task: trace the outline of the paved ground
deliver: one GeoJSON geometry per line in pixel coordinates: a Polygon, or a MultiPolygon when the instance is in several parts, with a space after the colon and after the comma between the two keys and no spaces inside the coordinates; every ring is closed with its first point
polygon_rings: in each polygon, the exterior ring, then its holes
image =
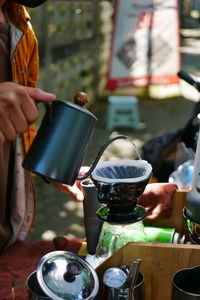
{"type": "MultiPolygon", "coordinates": [[[[104,99],[97,105],[91,109],[98,118],[98,122],[94,137],[90,145],[85,162],[86,165],[90,165],[93,161],[101,146],[109,139],[110,135],[118,134],[124,134],[131,137],[139,149],[143,142],[155,136],[171,131],[173,132],[184,125],[189,117],[194,105],[194,101],[198,101],[199,95],[194,88],[181,81],[180,89],[183,96],[178,98],[165,99],[161,100],[145,99],[139,99],[139,107],[141,123],[141,130],[137,131],[129,129],[116,131],[111,133],[105,130],[107,103],[104,99]]],[[[44,183],[40,178],[35,178],[38,202],[36,218],[31,231],[28,236],[28,240],[51,239],[58,234],[64,234],[68,236],[84,237],[83,214],[83,208],[82,203],[77,203],[68,196],[58,192],[50,185],[44,183]]],[[[198,22],[191,19],[185,23],[185,28],[182,32],[182,44],[181,48],[182,58],[182,69],[189,72],[196,77],[200,76],[200,65],[198,65],[200,52],[200,27],[198,22]]],[[[128,144],[124,145],[124,140],[119,140],[109,147],[105,154],[105,160],[114,156],[123,158],[132,157],[133,153],[133,148],[128,144]]]]}

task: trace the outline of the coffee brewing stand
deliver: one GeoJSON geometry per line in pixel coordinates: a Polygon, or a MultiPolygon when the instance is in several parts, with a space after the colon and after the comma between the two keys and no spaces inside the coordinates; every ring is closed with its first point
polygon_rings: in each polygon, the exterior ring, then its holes
{"type": "MultiPolygon", "coordinates": [[[[97,164],[91,174],[91,178],[97,189],[98,200],[102,205],[97,212],[97,216],[104,221],[102,227],[96,251],[96,257],[107,258],[118,249],[129,241],[137,241],[146,242],[147,238],[142,221],[147,215],[146,209],[138,205],[138,201],[144,190],[152,175],[152,166],[146,161],[141,159],[139,154],[137,151],[138,159],[134,160],[122,160],[100,161],[97,164]]],[[[120,135],[112,139],[112,141],[119,139],[125,139],[131,142],[136,149],[135,145],[130,138],[120,135]]]]}

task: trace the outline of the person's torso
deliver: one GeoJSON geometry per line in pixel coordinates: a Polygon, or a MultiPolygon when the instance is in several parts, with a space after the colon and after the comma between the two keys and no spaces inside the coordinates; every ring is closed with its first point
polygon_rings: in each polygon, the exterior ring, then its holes
{"type": "MultiPolygon", "coordinates": [[[[12,234],[12,230],[9,218],[10,212],[10,198],[9,187],[12,183],[11,173],[9,170],[11,166],[9,163],[11,163],[12,150],[12,143],[7,140],[4,144],[0,145],[0,193],[0,236],[1,234],[0,243],[1,248],[12,234]]],[[[10,58],[10,25],[7,23],[0,22],[0,70],[1,68],[0,77],[0,82],[9,81],[12,79],[11,73],[10,58]]]]}
{"type": "MultiPolygon", "coordinates": [[[[21,166],[21,162],[24,154],[24,144],[20,135],[14,142],[6,142],[0,146],[0,233],[0,250],[10,239],[10,242],[14,241],[19,234],[21,230],[26,231],[28,230],[32,221],[34,208],[33,201],[33,192],[28,194],[26,189],[32,190],[32,183],[30,180],[30,174],[23,170],[21,166]]],[[[37,42],[31,28],[28,26],[25,12],[20,5],[13,5],[11,10],[8,4],[6,13],[9,22],[0,24],[0,68],[1,66],[0,82],[9,81],[13,81],[22,85],[35,86],[38,76],[38,65],[37,42]],[[34,58],[30,64],[31,57],[34,58]]],[[[30,145],[35,134],[34,126],[30,126],[29,130],[24,134],[26,151],[30,145]]]]}

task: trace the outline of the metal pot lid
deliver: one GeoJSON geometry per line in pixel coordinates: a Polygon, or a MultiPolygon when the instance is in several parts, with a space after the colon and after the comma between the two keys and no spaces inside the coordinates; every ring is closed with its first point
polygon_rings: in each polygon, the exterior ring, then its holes
{"type": "Polygon", "coordinates": [[[65,251],[53,251],[43,256],[39,263],[37,267],[37,279],[44,293],[52,299],[57,300],[66,299],[92,299],[96,296],[99,287],[99,283],[97,275],[94,269],[90,265],[90,264],[73,253],[65,251]]]}

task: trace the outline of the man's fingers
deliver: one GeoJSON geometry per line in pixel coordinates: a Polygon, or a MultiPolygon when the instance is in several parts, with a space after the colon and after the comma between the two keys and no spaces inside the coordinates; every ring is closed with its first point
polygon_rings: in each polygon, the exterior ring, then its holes
{"type": "Polygon", "coordinates": [[[22,86],[12,82],[5,82],[0,84],[0,142],[3,142],[5,140],[13,140],[19,132],[20,133],[25,132],[27,129],[29,124],[33,123],[37,118],[39,113],[35,101],[52,101],[56,99],[55,95],[48,93],[36,88],[22,86]]]}
{"type": "Polygon", "coordinates": [[[6,140],[6,139],[3,133],[0,131],[0,145],[4,143],[6,140]]]}
{"type": "Polygon", "coordinates": [[[24,101],[22,105],[20,106],[21,110],[23,113],[26,119],[28,124],[32,123],[38,118],[38,114],[39,114],[38,110],[33,99],[30,98],[29,101],[24,101]]]}
{"type": "Polygon", "coordinates": [[[35,101],[39,101],[50,102],[56,99],[55,94],[47,93],[37,88],[25,87],[24,88],[27,94],[27,97],[29,97],[29,101],[23,101],[22,109],[27,119],[28,123],[32,123],[33,122],[38,118],[38,110],[35,104],[35,101]]]}
{"type": "Polygon", "coordinates": [[[4,136],[6,140],[14,140],[16,136],[16,131],[14,126],[13,125],[12,121],[8,118],[1,117],[0,120],[0,124],[1,132],[4,136]]]}
{"type": "Polygon", "coordinates": [[[75,185],[71,186],[66,186],[65,184],[66,189],[65,192],[68,192],[77,202],[81,202],[85,199],[84,198],[82,191],[75,185]]]}
{"type": "Polygon", "coordinates": [[[45,92],[40,89],[36,88],[28,87],[24,87],[24,88],[30,97],[37,101],[52,101],[56,99],[56,96],[54,94],[45,92]]]}
{"type": "MultiPolygon", "coordinates": [[[[15,131],[18,133],[22,133],[27,130],[28,124],[28,120],[26,116],[25,116],[23,112],[23,107],[21,110],[20,107],[16,107],[10,114],[10,118],[12,123],[15,128],[15,131]]],[[[38,113],[36,112],[34,117],[37,117],[38,113]]]]}

